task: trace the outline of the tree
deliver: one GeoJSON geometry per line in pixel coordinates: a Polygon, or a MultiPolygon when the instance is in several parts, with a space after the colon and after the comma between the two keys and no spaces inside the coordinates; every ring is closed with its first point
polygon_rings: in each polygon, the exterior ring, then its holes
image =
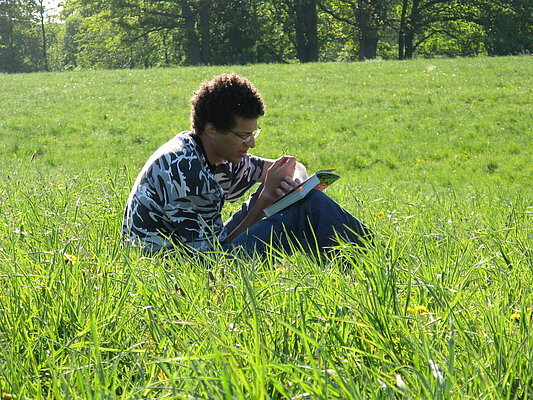
{"type": "MultiPolygon", "coordinates": [[[[402,0],[399,25],[398,38],[398,59],[408,59],[412,58],[417,47],[433,36],[441,34],[455,36],[443,24],[456,21],[473,21],[478,10],[469,0],[402,0]]],[[[460,31],[455,34],[461,35],[460,31]]]]}
{"type": "Polygon", "coordinates": [[[216,64],[239,64],[254,63],[259,60],[259,49],[262,35],[264,31],[260,23],[259,8],[259,1],[255,0],[213,0],[211,10],[211,61],[216,64]]]}
{"type": "Polygon", "coordinates": [[[153,65],[153,58],[157,59],[156,53],[162,53],[162,60],[173,63],[178,59],[188,64],[195,65],[208,63],[208,52],[209,39],[206,35],[207,30],[203,27],[209,24],[208,15],[205,11],[209,9],[210,0],[165,0],[155,1],[133,0],[66,0],[64,15],[67,19],[71,13],[77,12],[86,27],[95,27],[96,29],[81,31],[80,35],[98,36],[97,30],[99,24],[108,31],[114,31],[113,36],[103,40],[108,43],[110,47],[128,49],[135,66],[139,63],[133,59],[140,56],[144,65],[153,65]],[[153,48],[153,54],[146,54],[149,48],[153,48]],[[175,54],[179,48],[180,54],[175,54]],[[187,54],[182,55],[181,50],[187,54]],[[174,42],[179,38],[179,43],[174,42]]]}
{"type": "Polygon", "coordinates": [[[352,26],[356,28],[358,33],[358,48],[359,60],[372,59],[376,58],[380,29],[386,21],[387,8],[387,4],[386,0],[338,0],[334,1],[318,0],[317,3],[322,10],[336,19],[352,26]]]}
{"type": "Polygon", "coordinates": [[[486,46],[487,50],[490,55],[507,55],[524,53],[533,51],[533,2],[530,0],[490,0],[480,1],[472,1],[479,10],[478,16],[474,20],[485,28],[486,36],[486,46]]]}
{"type": "Polygon", "coordinates": [[[285,0],[294,29],[295,37],[294,43],[298,60],[301,62],[309,62],[318,61],[318,56],[319,52],[318,45],[317,20],[317,5],[316,0],[285,0]]]}
{"type": "Polygon", "coordinates": [[[27,72],[41,70],[43,65],[42,50],[39,33],[36,27],[35,12],[36,14],[36,4],[30,0],[0,0],[0,71],[9,73],[18,72],[27,72]]]}
{"type": "Polygon", "coordinates": [[[47,52],[48,49],[45,22],[45,9],[44,0],[38,0],[37,5],[37,11],[38,15],[41,34],[42,52],[42,58],[45,71],[49,71],[48,59],[47,52]]]}

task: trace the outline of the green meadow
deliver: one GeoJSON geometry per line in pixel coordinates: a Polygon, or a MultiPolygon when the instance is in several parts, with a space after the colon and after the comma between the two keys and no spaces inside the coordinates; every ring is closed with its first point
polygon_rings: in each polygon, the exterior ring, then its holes
{"type": "MultiPolygon", "coordinates": [[[[0,392],[5,399],[142,399],[146,398],[229,399],[533,399],[533,57],[518,57],[238,66],[0,75],[0,392]],[[317,260],[302,254],[273,254],[267,259],[240,260],[216,254],[201,262],[181,255],[145,257],[137,249],[121,246],[120,227],[123,210],[133,180],[150,154],[172,136],[189,127],[189,98],[200,82],[222,72],[236,72],[249,78],[262,93],[268,110],[259,123],[263,130],[252,153],[269,158],[293,154],[311,171],[334,167],[343,178],[329,188],[327,193],[372,228],[376,237],[375,246],[366,253],[342,243],[330,260],[317,260]]],[[[226,217],[240,204],[226,204],[226,217]]]]}

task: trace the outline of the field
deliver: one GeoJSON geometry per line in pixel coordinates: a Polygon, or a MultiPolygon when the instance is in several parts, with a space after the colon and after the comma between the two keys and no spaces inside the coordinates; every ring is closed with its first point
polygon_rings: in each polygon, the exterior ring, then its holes
{"type": "MultiPolygon", "coordinates": [[[[533,398],[533,58],[525,57],[396,61],[356,63],[273,65],[0,75],[0,391],[5,399],[139,399],[143,398],[364,399],[529,399],[533,398]],[[161,144],[189,125],[188,99],[201,81],[223,72],[237,72],[251,79],[265,97],[268,113],[259,121],[263,130],[253,154],[272,158],[292,153],[311,170],[334,168],[343,176],[327,193],[371,227],[377,238],[375,247],[365,254],[341,245],[335,259],[316,261],[299,253],[262,260],[239,260],[217,255],[203,263],[182,258],[147,257],[121,244],[119,232],[124,205],[133,180],[147,158],[161,144]]],[[[228,216],[239,204],[227,204],[224,213],[228,216]]]]}

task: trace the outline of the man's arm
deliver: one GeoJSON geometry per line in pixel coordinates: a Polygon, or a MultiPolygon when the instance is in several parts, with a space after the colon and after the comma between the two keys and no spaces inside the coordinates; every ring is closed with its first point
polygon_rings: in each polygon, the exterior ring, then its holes
{"type": "Polygon", "coordinates": [[[231,242],[236,237],[265,216],[264,209],[291,190],[300,183],[307,178],[307,173],[303,164],[297,162],[295,158],[290,156],[283,156],[276,160],[265,160],[263,171],[259,181],[265,184],[254,206],[249,211],[241,223],[230,233],[228,237],[231,242]]]}

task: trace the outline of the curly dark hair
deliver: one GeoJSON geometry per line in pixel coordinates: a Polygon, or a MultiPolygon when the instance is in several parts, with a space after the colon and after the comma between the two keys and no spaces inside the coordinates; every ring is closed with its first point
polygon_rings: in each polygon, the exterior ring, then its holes
{"type": "Polygon", "coordinates": [[[206,123],[211,123],[220,131],[227,131],[235,126],[235,117],[248,118],[258,118],[264,115],[265,107],[262,97],[256,88],[247,79],[236,74],[223,74],[214,77],[211,81],[203,82],[190,100],[191,108],[191,127],[194,132],[198,134],[204,133],[206,123]]]}

